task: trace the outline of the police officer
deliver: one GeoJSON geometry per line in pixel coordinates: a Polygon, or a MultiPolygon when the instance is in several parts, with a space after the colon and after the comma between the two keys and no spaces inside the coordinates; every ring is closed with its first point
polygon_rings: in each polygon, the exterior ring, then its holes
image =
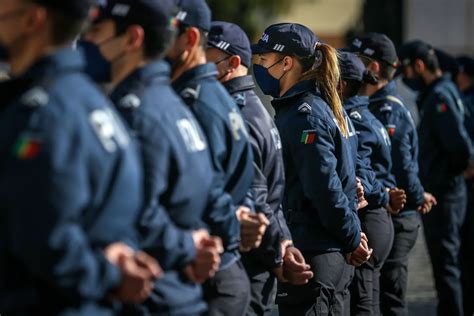
{"type": "Polygon", "coordinates": [[[454,83],[442,75],[434,51],[430,45],[420,41],[412,41],[400,47],[399,55],[403,69],[403,75],[412,88],[418,89],[421,93],[418,100],[421,118],[419,130],[420,138],[419,144],[420,150],[420,177],[425,187],[435,194],[438,200],[438,205],[434,207],[432,212],[423,218],[424,228],[427,245],[433,268],[435,283],[438,295],[438,315],[463,315],[463,298],[460,276],[460,230],[465,216],[466,204],[466,188],[462,173],[468,166],[472,152],[472,148],[466,131],[463,125],[463,105],[454,83]]]}
{"type": "Polygon", "coordinates": [[[343,310],[343,301],[337,294],[347,282],[343,277],[347,266],[344,254],[351,254],[349,259],[356,260],[355,264],[361,264],[369,258],[370,254],[356,214],[357,202],[357,187],[353,161],[348,136],[348,130],[342,106],[336,90],[339,80],[339,70],[336,51],[328,45],[320,42],[311,30],[300,24],[283,23],[268,26],[258,43],[252,46],[253,53],[260,56],[259,64],[254,65],[254,72],[257,82],[264,93],[273,97],[272,104],[276,111],[276,123],[281,136],[286,178],[287,182],[283,206],[295,246],[302,250],[315,275],[307,285],[299,286],[279,283],[277,301],[281,315],[322,315],[333,309],[343,310]]]}
{"type": "MultiPolygon", "coordinates": [[[[111,98],[139,141],[144,165],[146,207],[142,214],[139,226],[142,239],[141,247],[158,258],[164,268],[174,268],[167,271],[163,279],[157,282],[152,298],[140,307],[130,307],[126,315],[163,313],[180,315],[185,314],[199,314],[205,310],[205,304],[202,299],[201,287],[191,281],[202,282],[216,271],[219,265],[219,243],[199,231],[194,232],[195,242],[189,233],[163,231],[163,216],[168,215],[181,229],[196,230],[202,226],[202,219],[205,215],[212,178],[212,167],[206,140],[194,117],[172,89],[169,78],[169,65],[161,59],[172,40],[175,32],[175,24],[172,18],[174,1],[115,0],[108,2],[92,29],[86,34],[85,39],[99,44],[99,48],[105,59],[110,62],[111,73],[106,77],[110,77],[113,87],[111,98]],[[164,251],[156,246],[161,244],[165,247],[164,251]]],[[[169,230],[170,225],[164,228],[169,230]]]]}
{"type": "Polygon", "coordinates": [[[465,108],[465,126],[467,130],[471,140],[474,140],[474,59],[470,57],[466,56],[462,56],[456,59],[459,67],[456,78],[454,78],[458,88],[461,94],[465,108]]]}
{"type": "Polygon", "coordinates": [[[167,56],[172,67],[173,86],[194,114],[203,129],[208,141],[215,174],[214,182],[217,186],[211,194],[216,197],[214,207],[226,208],[226,212],[220,217],[232,219],[227,226],[214,222],[220,219],[216,216],[209,216],[206,220],[213,234],[225,236],[226,251],[223,255],[220,269],[215,276],[204,285],[204,296],[209,305],[209,315],[243,315],[247,309],[250,297],[249,282],[238,252],[240,231],[240,245],[243,250],[259,247],[268,222],[262,213],[250,214],[251,201],[249,197],[250,187],[254,174],[252,153],[247,130],[239,109],[231,97],[216,79],[217,71],[214,63],[206,63],[207,34],[211,26],[211,13],[204,0],[183,0],[178,3],[182,11],[177,15],[181,23],[178,37],[167,56]],[[235,214],[237,213],[240,220],[240,224],[235,214]]]}
{"type": "Polygon", "coordinates": [[[393,213],[392,218],[395,230],[395,235],[392,250],[381,271],[381,307],[383,315],[403,315],[407,313],[405,300],[407,281],[408,254],[415,244],[417,238],[419,225],[419,216],[417,212],[424,213],[428,212],[436,201],[431,194],[425,193],[418,176],[418,138],[415,126],[409,112],[404,106],[397,93],[395,82],[392,81],[398,62],[396,51],[392,42],[386,35],[378,33],[369,33],[353,39],[350,49],[358,54],[364,63],[368,72],[368,76],[371,82],[365,82],[360,91],[361,95],[369,96],[369,109],[374,115],[385,127],[390,137],[392,152],[392,169],[397,185],[406,192],[407,200],[405,207],[399,214],[393,213]]]}
{"type": "Polygon", "coordinates": [[[151,290],[152,282],[161,273],[155,259],[132,249],[135,244],[134,226],[142,203],[142,178],[138,158],[128,134],[108,102],[81,72],[83,64],[80,54],[70,48],[72,42],[84,25],[90,9],[90,2],[82,0],[59,1],[10,1],[0,2],[0,35],[1,59],[10,65],[12,79],[0,86],[2,108],[0,114],[2,132],[0,138],[1,157],[0,196],[2,200],[1,214],[0,263],[0,310],[7,315],[113,315],[113,301],[136,302],[144,300],[151,290]]]}
{"type": "MultiPolygon", "coordinates": [[[[474,296],[474,274],[471,267],[474,265],[474,243],[472,237],[474,233],[474,169],[472,165],[465,172],[466,183],[468,192],[468,201],[465,221],[462,230],[462,267],[463,265],[462,275],[464,299],[464,314],[469,315],[474,314],[474,305],[471,298],[474,296]]],[[[459,66],[459,70],[456,79],[457,85],[462,95],[465,108],[465,122],[464,124],[472,142],[474,142],[474,59],[467,56],[462,56],[457,59],[459,66]]]]}
{"type": "Polygon", "coordinates": [[[339,57],[341,72],[341,89],[344,106],[349,115],[358,137],[358,152],[361,160],[368,161],[376,176],[372,192],[365,193],[369,202],[369,206],[359,211],[362,227],[368,236],[370,246],[374,251],[369,261],[356,269],[354,278],[351,287],[351,314],[355,315],[366,314],[380,315],[379,297],[380,291],[380,271],[392,247],[394,231],[389,212],[396,212],[403,208],[406,198],[404,191],[396,188],[395,178],[391,172],[392,164],[390,139],[382,123],[375,118],[368,108],[369,100],[368,96],[358,96],[358,92],[364,81],[365,67],[361,60],[356,55],[349,52],[340,52],[339,57]]]}
{"type": "Polygon", "coordinates": [[[313,275],[306,263],[293,260],[292,254],[298,258],[304,259],[297,249],[292,246],[292,238],[283,215],[281,204],[284,192],[284,169],[281,151],[281,142],[278,130],[269,114],[254,91],[255,85],[252,76],[248,74],[252,56],[249,39],[240,27],[232,23],[216,21],[211,23],[211,28],[208,39],[207,60],[215,63],[219,72],[218,77],[239,106],[248,128],[253,151],[255,175],[251,186],[256,210],[265,214],[270,223],[260,247],[252,252],[243,255],[242,259],[251,283],[251,303],[246,315],[271,315],[276,294],[276,279],[273,273],[279,275],[281,281],[285,281],[285,275],[294,283],[305,283],[313,275]],[[292,264],[297,267],[301,273],[298,280],[288,275],[288,271],[292,264]],[[286,252],[286,264],[283,264],[286,252]]]}

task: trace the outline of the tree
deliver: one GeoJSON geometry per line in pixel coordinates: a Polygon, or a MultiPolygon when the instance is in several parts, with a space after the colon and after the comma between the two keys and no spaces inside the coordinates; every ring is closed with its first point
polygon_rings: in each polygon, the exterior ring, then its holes
{"type": "Polygon", "coordinates": [[[290,8],[290,0],[216,0],[207,0],[213,14],[213,20],[220,20],[234,23],[239,25],[248,35],[251,40],[252,40],[259,36],[263,30],[272,19],[290,8]]]}

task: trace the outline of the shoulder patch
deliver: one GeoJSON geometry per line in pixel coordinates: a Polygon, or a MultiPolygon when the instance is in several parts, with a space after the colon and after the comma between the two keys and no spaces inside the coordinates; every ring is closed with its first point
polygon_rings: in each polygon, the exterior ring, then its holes
{"type": "Polygon", "coordinates": [[[244,139],[248,139],[248,132],[241,114],[234,109],[233,111],[229,112],[228,116],[230,124],[235,141],[240,141],[241,139],[241,135],[242,135],[244,139]]]}
{"type": "Polygon", "coordinates": [[[89,121],[91,125],[102,145],[107,152],[112,153],[116,152],[120,148],[124,148],[128,146],[129,142],[129,137],[124,126],[122,124],[120,120],[116,115],[111,109],[106,108],[104,109],[97,109],[90,113],[89,117],[89,121]]]}
{"type": "Polygon", "coordinates": [[[46,105],[49,101],[49,94],[41,87],[34,87],[23,94],[20,100],[20,101],[23,105],[27,107],[32,108],[40,107],[46,105]]]}
{"type": "Polygon", "coordinates": [[[193,120],[188,119],[184,118],[177,121],[176,124],[187,150],[191,153],[198,152],[205,150],[207,146],[206,142],[202,139],[197,126],[193,120]]]}
{"type": "Polygon", "coordinates": [[[272,128],[270,131],[273,141],[274,145],[276,150],[281,150],[282,148],[282,144],[279,132],[277,128],[272,128]]]}
{"type": "Polygon", "coordinates": [[[243,92],[238,92],[240,93],[235,93],[233,96],[234,100],[236,103],[238,105],[242,107],[246,105],[245,93],[243,92]]]}
{"type": "Polygon", "coordinates": [[[201,86],[199,84],[195,84],[188,87],[187,87],[181,91],[180,95],[183,99],[196,100],[199,98],[201,86]]]}
{"type": "Polygon", "coordinates": [[[126,109],[133,109],[137,108],[141,105],[141,101],[139,97],[135,94],[128,94],[121,98],[118,103],[119,107],[126,109]]]}
{"type": "Polygon", "coordinates": [[[304,103],[299,106],[298,107],[298,112],[305,114],[310,114],[312,113],[312,109],[310,105],[309,104],[305,102],[306,103],[304,103]]]}

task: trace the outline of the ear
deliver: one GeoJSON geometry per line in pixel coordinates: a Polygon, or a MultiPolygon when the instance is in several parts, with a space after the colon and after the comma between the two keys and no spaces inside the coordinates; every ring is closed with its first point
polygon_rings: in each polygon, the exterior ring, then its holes
{"type": "Polygon", "coordinates": [[[289,56],[285,56],[283,60],[283,67],[284,71],[289,71],[293,68],[295,61],[293,57],[289,56]]]}
{"type": "Polygon", "coordinates": [[[187,46],[190,48],[194,47],[198,45],[201,39],[201,35],[198,28],[194,27],[189,27],[186,32],[187,40],[187,46]]]}
{"type": "Polygon", "coordinates": [[[371,71],[375,74],[378,74],[380,70],[380,63],[376,61],[371,61],[368,67],[366,68],[371,71]]]}
{"type": "Polygon", "coordinates": [[[46,9],[42,7],[36,6],[34,6],[33,9],[29,10],[27,14],[24,16],[23,20],[24,28],[25,26],[27,32],[33,32],[38,30],[42,28],[47,24],[48,18],[48,14],[46,9]]]}
{"type": "Polygon", "coordinates": [[[138,25],[132,25],[127,28],[126,35],[127,35],[126,42],[127,51],[134,51],[141,48],[143,46],[145,35],[145,33],[142,27],[138,25]]]}
{"type": "Polygon", "coordinates": [[[416,59],[414,65],[414,69],[416,73],[422,73],[424,72],[426,67],[425,66],[424,62],[420,59],[416,59]]]}
{"type": "Polygon", "coordinates": [[[235,55],[229,58],[229,64],[232,69],[237,69],[241,64],[241,60],[240,56],[236,55],[235,55]]]}

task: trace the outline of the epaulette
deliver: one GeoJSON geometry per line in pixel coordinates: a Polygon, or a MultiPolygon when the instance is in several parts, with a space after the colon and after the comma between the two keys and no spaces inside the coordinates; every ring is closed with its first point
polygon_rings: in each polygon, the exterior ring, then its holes
{"type": "Polygon", "coordinates": [[[48,92],[42,87],[40,86],[36,86],[26,91],[20,98],[20,103],[26,107],[31,108],[35,108],[39,107],[44,106],[49,102],[49,96],[48,92]]]}
{"type": "Polygon", "coordinates": [[[299,113],[306,114],[310,114],[312,113],[312,109],[310,105],[307,103],[305,102],[299,106],[298,105],[298,109],[297,109],[299,113]]]}
{"type": "Polygon", "coordinates": [[[126,95],[119,100],[118,105],[120,108],[129,109],[133,109],[137,108],[141,105],[141,101],[139,97],[135,94],[131,93],[126,95]]]}

